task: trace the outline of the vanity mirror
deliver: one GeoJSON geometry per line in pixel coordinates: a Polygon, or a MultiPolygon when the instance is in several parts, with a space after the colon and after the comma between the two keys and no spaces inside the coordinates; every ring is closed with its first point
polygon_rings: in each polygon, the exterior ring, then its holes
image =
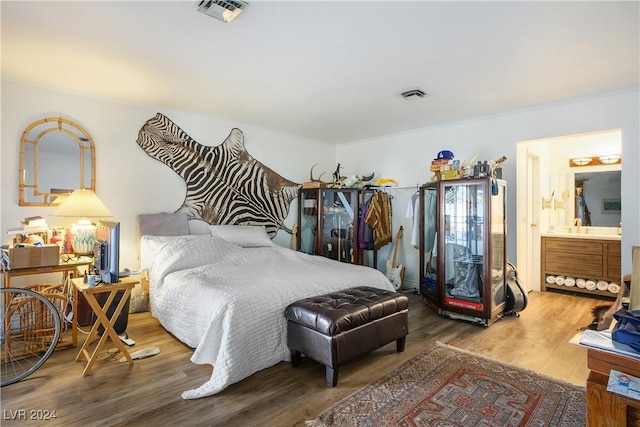
{"type": "Polygon", "coordinates": [[[582,225],[598,227],[618,227],[621,221],[621,170],[615,171],[605,171],[578,173],[574,174],[575,196],[575,218],[581,218],[582,225]]]}
{"type": "Polygon", "coordinates": [[[581,230],[588,232],[587,227],[597,227],[600,232],[610,232],[617,235],[621,219],[621,171],[619,166],[615,169],[601,170],[597,169],[579,173],[567,173],[553,174],[549,176],[549,186],[551,193],[548,199],[543,196],[543,210],[548,213],[550,231],[557,227],[560,231],[572,228],[575,232],[579,223],[581,230]]]}
{"type": "Polygon", "coordinates": [[[26,128],[21,137],[19,175],[19,206],[51,206],[55,204],[55,199],[61,194],[69,193],[76,189],[90,189],[95,191],[95,152],[92,138],[85,129],[73,121],[59,117],[52,117],[39,120],[33,123],[26,128]]]}

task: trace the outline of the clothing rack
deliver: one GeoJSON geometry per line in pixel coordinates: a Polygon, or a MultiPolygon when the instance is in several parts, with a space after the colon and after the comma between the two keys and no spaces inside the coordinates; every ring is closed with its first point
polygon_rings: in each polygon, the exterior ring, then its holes
{"type": "MultiPolygon", "coordinates": [[[[379,186],[369,185],[365,188],[362,189],[368,189],[376,191],[381,191],[389,193],[388,189],[389,190],[397,190],[414,189],[416,192],[420,190],[419,189],[421,184],[419,184],[419,183],[414,186],[379,186]]],[[[393,195],[390,196],[393,198],[393,195]]]]}
{"type": "MultiPolygon", "coordinates": [[[[377,192],[381,196],[383,193],[390,201],[395,197],[387,191],[390,188],[394,188],[396,187],[368,185],[360,190],[366,192],[368,192],[372,195],[367,200],[373,200],[377,192]]],[[[376,256],[379,248],[363,249],[363,251],[373,251],[373,258],[374,268],[377,268],[378,260],[376,256]]],[[[387,237],[386,229],[382,235],[381,233],[382,238],[378,239],[374,244],[379,246],[381,241],[386,241],[387,237]]],[[[392,203],[388,202],[388,209],[383,209],[379,210],[380,213],[391,210],[391,204],[392,203]]],[[[362,206],[364,206],[365,197],[363,192],[362,206]]],[[[391,228],[391,224],[388,220],[389,228],[391,228]]],[[[392,237],[389,229],[389,236],[392,237]]],[[[364,218],[364,211],[363,216],[364,218]]]]}

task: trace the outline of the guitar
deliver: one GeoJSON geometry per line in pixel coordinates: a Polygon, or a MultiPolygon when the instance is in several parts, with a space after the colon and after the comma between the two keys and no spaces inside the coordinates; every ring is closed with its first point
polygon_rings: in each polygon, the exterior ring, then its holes
{"type": "Polygon", "coordinates": [[[401,290],[405,271],[405,267],[397,264],[397,256],[398,246],[399,242],[403,235],[403,228],[401,225],[397,234],[394,248],[394,252],[392,260],[387,260],[386,277],[392,284],[396,290],[401,290]]]}

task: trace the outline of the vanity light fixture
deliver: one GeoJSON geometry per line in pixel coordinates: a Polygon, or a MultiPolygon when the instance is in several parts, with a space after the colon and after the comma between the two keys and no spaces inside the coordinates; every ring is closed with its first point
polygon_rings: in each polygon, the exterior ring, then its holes
{"type": "Polygon", "coordinates": [[[605,156],[600,156],[599,159],[601,163],[609,165],[610,164],[616,164],[621,162],[621,156],[619,155],[603,155],[605,156]]]}
{"type": "Polygon", "coordinates": [[[589,156],[574,158],[569,159],[569,166],[572,167],[587,166],[610,165],[621,163],[621,155],[617,154],[610,154],[606,155],[597,156],[587,157],[589,156]]]}
{"type": "Polygon", "coordinates": [[[580,166],[584,166],[588,165],[593,162],[591,157],[583,157],[581,158],[576,158],[570,159],[570,165],[580,166]]]}

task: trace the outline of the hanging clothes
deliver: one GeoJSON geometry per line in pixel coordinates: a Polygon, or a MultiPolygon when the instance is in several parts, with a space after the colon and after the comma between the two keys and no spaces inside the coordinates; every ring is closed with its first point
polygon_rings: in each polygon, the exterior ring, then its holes
{"type": "Polygon", "coordinates": [[[421,217],[420,210],[420,203],[419,192],[414,193],[409,200],[405,216],[411,221],[411,245],[416,249],[420,249],[420,221],[424,221],[424,245],[423,249],[425,254],[425,271],[423,272],[425,276],[435,270],[436,260],[436,250],[435,246],[436,238],[436,212],[437,196],[435,191],[424,191],[424,208],[425,212],[421,217]]]}
{"type": "Polygon", "coordinates": [[[424,204],[425,214],[423,219],[424,221],[424,228],[425,238],[424,247],[425,251],[433,251],[435,247],[436,237],[437,218],[436,216],[437,194],[435,191],[427,191],[424,195],[424,204]]]}
{"type": "Polygon", "coordinates": [[[371,200],[367,200],[363,205],[361,210],[360,219],[359,229],[358,234],[358,240],[360,248],[366,250],[370,250],[374,249],[374,243],[373,228],[366,223],[365,220],[368,211],[369,211],[371,200]]]}
{"type": "Polygon", "coordinates": [[[424,194],[424,205],[425,213],[424,218],[418,217],[420,212],[419,199],[419,192],[413,195],[408,203],[405,216],[411,221],[411,244],[414,248],[419,249],[420,242],[419,221],[424,219],[425,231],[425,251],[431,251],[435,244],[436,222],[436,206],[437,200],[436,193],[432,191],[426,191],[424,194]]]}
{"type": "Polygon", "coordinates": [[[377,250],[392,241],[392,219],[391,196],[385,192],[379,191],[372,196],[370,204],[365,217],[365,222],[373,228],[374,244],[374,248],[377,250]]]}

